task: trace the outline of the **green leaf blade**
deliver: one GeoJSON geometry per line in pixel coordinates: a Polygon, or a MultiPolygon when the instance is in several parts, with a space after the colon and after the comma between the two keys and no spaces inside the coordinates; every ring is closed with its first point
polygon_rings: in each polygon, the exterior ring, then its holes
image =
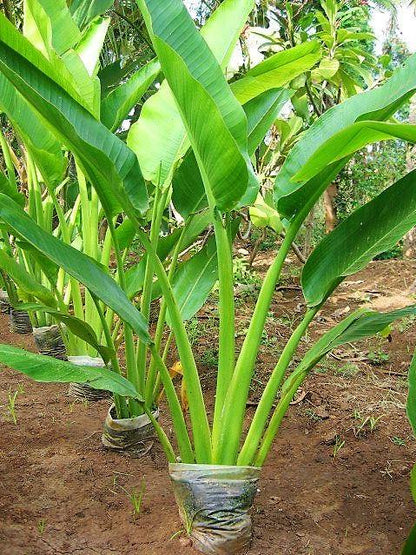
{"type": "Polygon", "coordinates": [[[412,55],[407,60],[403,67],[395,71],[392,77],[381,86],[352,97],[324,113],[304,134],[291,151],[283,165],[276,179],[274,189],[274,199],[280,214],[288,220],[292,219],[307,206],[316,201],[347,161],[347,157],[329,166],[314,178],[308,181],[295,182],[293,178],[314,155],[323,144],[336,134],[353,124],[362,120],[373,120],[381,121],[390,118],[412,95],[416,89],[416,55],[412,55]]]}
{"type": "Polygon", "coordinates": [[[116,312],[124,322],[130,326],[145,343],[151,342],[147,329],[147,323],[143,316],[131,303],[126,295],[114,280],[92,259],[44,231],[15,203],[11,199],[0,194],[0,218],[18,235],[24,239],[85,286],[95,295],[116,312]]]}
{"type": "Polygon", "coordinates": [[[89,384],[93,389],[103,389],[122,396],[130,397],[143,401],[133,385],[133,384],[120,375],[105,368],[76,366],[68,362],[33,353],[14,347],[8,345],[0,344],[0,363],[5,365],[26,375],[35,381],[46,383],[56,382],[61,383],[67,383],[72,382],[89,384]]]}
{"type": "Polygon", "coordinates": [[[399,319],[407,316],[416,314],[416,305],[412,305],[407,307],[390,312],[382,313],[363,308],[356,311],[351,314],[323,335],[307,353],[301,362],[296,372],[310,371],[325,355],[334,349],[344,344],[359,341],[377,334],[381,332],[390,324],[399,319]]]}
{"type": "Polygon", "coordinates": [[[307,260],[302,273],[302,285],[305,298],[309,306],[315,306],[320,304],[343,278],[360,270],[378,254],[393,247],[402,236],[416,224],[416,169],[391,186],[374,199],[354,212],[320,243],[307,260]]]}
{"type": "Polygon", "coordinates": [[[231,93],[218,63],[202,37],[197,30],[189,14],[181,1],[175,0],[167,5],[156,0],[142,0],[140,4],[153,38],[154,45],[165,76],[174,95],[200,168],[203,173],[204,184],[210,203],[225,211],[231,209],[245,193],[252,172],[247,152],[247,122],[242,109],[231,93]],[[206,112],[211,115],[207,121],[206,112]]]}
{"type": "Polygon", "coordinates": [[[263,93],[271,89],[282,87],[312,67],[321,58],[321,49],[318,41],[309,41],[275,54],[266,59],[247,72],[245,76],[231,84],[231,90],[242,105],[263,93]]]}
{"type": "Polygon", "coordinates": [[[336,134],[317,149],[314,155],[307,161],[299,172],[293,176],[293,181],[300,182],[305,182],[313,178],[321,172],[328,166],[356,152],[365,146],[372,143],[389,140],[398,139],[412,143],[416,143],[416,126],[412,124],[401,124],[372,121],[360,121],[341,131],[336,134]]]}
{"type": "Polygon", "coordinates": [[[151,61],[137,71],[126,81],[110,92],[103,100],[101,104],[101,121],[112,131],[116,130],[127,116],[130,111],[140,99],[152,83],[156,78],[160,71],[160,64],[156,59],[151,61]]]}
{"type": "MultiPolygon", "coordinates": [[[[168,82],[164,80],[159,91],[147,100],[144,105],[138,121],[130,128],[128,139],[128,144],[137,155],[144,177],[156,185],[163,185],[171,180],[176,164],[186,153],[190,146],[186,130],[168,82]]],[[[201,30],[201,34],[223,70],[226,68],[240,33],[250,12],[255,6],[254,0],[225,0],[212,14],[201,30]]]]}
{"type": "MultiPolygon", "coordinates": [[[[98,121],[54,80],[26,58],[5,43],[0,41],[0,70],[38,114],[42,117],[44,122],[74,153],[99,194],[102,204],[109,213],[115,214],[122,208],[131,208],[142,212],[147,209],[147,190],[135,155],[127,146],[98,121]]],[[[13,28],[7,28],[10,32],[10,43],[17,42],[19,32],[13,28]]],[[[38,60],[26,44],[31,59],[38,60]]],[[[42,61],[41,67],[45,66],[46,61],[42,61]]]]}

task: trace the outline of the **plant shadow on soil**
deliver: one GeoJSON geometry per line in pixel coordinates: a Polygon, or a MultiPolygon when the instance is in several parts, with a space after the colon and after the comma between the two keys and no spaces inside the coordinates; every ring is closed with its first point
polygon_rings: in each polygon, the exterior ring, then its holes
{"type": "MultiPolygon", "coordinates": [[[[409,491],[409,472],[416,459],[416,445],[405,415],[407,369],[416,340],[416,322],[408,321],[395,325],[390,343],[380,338],[338,350],[305,382],[299,402],[291,407],[262,474],[259,491],[253,511],[254,537],[249,554],[397,555],[416,515],[409,491]]],[[[67,394],[67,386],[37,384],[7,369],[2,369],[0,393],[0,551],[3,555],[78,554],[119,554],[170,555],[195,553],[188,541],[177,533],[181,528],[162,450],[156,443],[150,454],[140,460],[106,451],[100,444],[101,427],[108,407],[108,402],[88,403],[75,402],[67,394]],[[143,482],[145,487],[139,516],[134,515],[130,495],[141,494],[143,482]],[[8,394],[16,392],[16,425],[8,411],[8,394]]],[[[374,263],[343,285],[318,322],[310,339],[315,338],[350,310],[367,303],[381,309],[392,309],[414,301],[410,287],[416,274],[414,262],[386,261],[374,263]]],[[[256,384],[264,381],[279,351],[279,342],[284,340],[287,321],[303,307],[301,293],[293,280],[290,287],[279,292],[269,320],[267,333],[256,373],[256,384]]],[[[10,334],[6,316],[0,317],[0,341],[34,349],[32,338],[10,334]]],[[[205,388],[213,392],[213,370],[203,366],[205,388]]],[[[250,301],[241,304],[240,325],[244,327],[250,301]]],[[[208,344],[200,339],[197,353],[201,357],[208,344]]],[[[261,274],[267,261],[259,259],[255,268],[261,274]]],[[[250,402],[255,405],[259,392],[253,387],[250,402]]]]}

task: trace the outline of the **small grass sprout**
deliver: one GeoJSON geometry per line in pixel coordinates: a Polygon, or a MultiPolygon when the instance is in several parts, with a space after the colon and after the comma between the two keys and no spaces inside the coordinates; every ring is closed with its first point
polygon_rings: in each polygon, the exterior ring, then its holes
{"type": "Polygon", "coordinates": [[[404,333],[408,331],[415,325],[416,321],[416,316],[414,315],[410,315],[400,320],[397,326],[398,330],[400,333],[404,333]]]}
{"type": "Polygon", "coordinates": [[[384,415],[379,415],[381,416],[376,417],[372,415],[366,416],[362,416],[359,411],[354,411],[354,418],[358,421],[358,425],[355,427],[354,425],[354,435],[357,437],[364,434],[368,431],[371,433],[374,432],[379,422],[384,415]]]}
{"type": "Polygon", "coordinates": [[[355,364],[350,362],[345,364],[338,368],[337,369],[337,373],[341,375],[346,378],[355,376],[359,371],[359,367],[355,364]]]}
{"type": "Polygon", "coordinates": [[[240,284],[249,285],[259,285],[260,281],[256,273],[252,270],[250,268],[247,262],[244,258],[235,258],[233,261],[233,270],[235,282],[240,284]]]}
{"type": "Polygon", "coordinates": [[[335,438],[335,443],[332,454],[333,458],[336,458],[339,452],[345,445],[345,440],[344,440],[338,435],[336,435],[335,438]]]}
{"type": "Polygon", "coordinates": [[[8,398],[7,411],[8,415],[11,419],[16,426],[17,424],[17,420],[16,403],[17,397],[19,393],[19,390],[16,390],[16,391],[8,393],[8,398]]]}
{"type": "Polygon", "coordinates": [[[316,422],[322,421],[322,417],[321,417],[312,409],[308,408],[306,409],[305,410],[305,415],[313,421],[316,422]]]}
{"type": "Polygon", "coordinates": [[[133,508],[132,511],[132,515],[134,520],[139,516],[142,504],[143,497],[145,492],[146,486],[144,479],[143,478],[139,491],[134,487],[130,492],[125,487],[120,486],[126,495],[130,502],[133,508]]]}
{"type": "Polygon", "coordinates": [[[406,440],[398,436],[395,436],[391,437],[392,444],[393,443],[398,446],[405,446],[406,444],[406,440]]]}
{"type": "Polygon", "coordinates": [[[37,523],[37,529],[39,534],[41,535],[44,533],[46,526],[46,519],[42,518],[37,523]]]}

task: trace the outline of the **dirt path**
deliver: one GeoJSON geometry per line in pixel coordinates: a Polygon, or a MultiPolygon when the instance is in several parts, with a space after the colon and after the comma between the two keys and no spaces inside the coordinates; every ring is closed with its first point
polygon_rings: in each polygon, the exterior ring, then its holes
{"type": "MultiPolygon", "coordinates": [[[[416,515],[408,487],[409,470],[416,459],[416,445],[405,417],[406,372],[416,338],[415,320],[408,320],[393,330],[391,343],[377,339],[356,348],[337,351],[336,358],[328,358],[304,385],[305,399],[291,408],[262,475],[260,490],[253,513],[254,539],[249,555],[359,555],[396,555],[416,515]]],[[[108,407],[105,401],[93,404],[74,403],[66,394],[66,386],[36,384],[7,369],[0,371],[0,554],[5,555],[100,554],[189,555],[195,551],[177,533],[181,528],[162,453],[156,445],[151,454],[140,460],[107,452],[100,446],[100,431],[108,407]],[[145,483],[141,514],[134,519],[128,493],[139,490],[145,483]],[[16,403],[17,425],[13,424],[7,410],[7,393],[19,390],[16,403]]],[[[345,310],[367,302],[388,304],[396,294],[395,306],[411,300],[410,286],[416,273],[414,263],[382,262],[348,281],[361,283],[344,286],[318,324],[317,335],[345,310]]],[[[0,316],[0,341],[33,348],[30,338],[9,334],[6,317],[0,316]]],[[[295,290],[287,293],[287,312],[291,313],[301,300],[300,293],[295,290]]],[[[273,354],[271,345],[266,345],[259,367],[259,380],[263,380],[263,366],[273,354]]],[[[269,336],[279,335],[281,323],[277,319],[270,324],[269,336]]]]}

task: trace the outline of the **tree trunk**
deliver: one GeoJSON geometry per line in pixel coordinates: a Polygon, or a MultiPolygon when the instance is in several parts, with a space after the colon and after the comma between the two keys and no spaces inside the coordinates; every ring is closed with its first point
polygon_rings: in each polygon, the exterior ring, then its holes
{"type": "Polygon", "coordinates": [[[303,248],[303,256],[307,259],[312,250],[313,227],[315,222],[316,205],[314,205],[309,214],[306,220],[305,225],[305,236],[303,248]]]}
{"type": "Polygon", "coordinates": [[[334,201],[337,194],[337,185],[334,183],[329,186],[325,192],[323,197],[324,201],[325,215],[325,223],[326,233],[330,233],[335,229],[337,222],[336,210],[335,208],[334,201]]]}

